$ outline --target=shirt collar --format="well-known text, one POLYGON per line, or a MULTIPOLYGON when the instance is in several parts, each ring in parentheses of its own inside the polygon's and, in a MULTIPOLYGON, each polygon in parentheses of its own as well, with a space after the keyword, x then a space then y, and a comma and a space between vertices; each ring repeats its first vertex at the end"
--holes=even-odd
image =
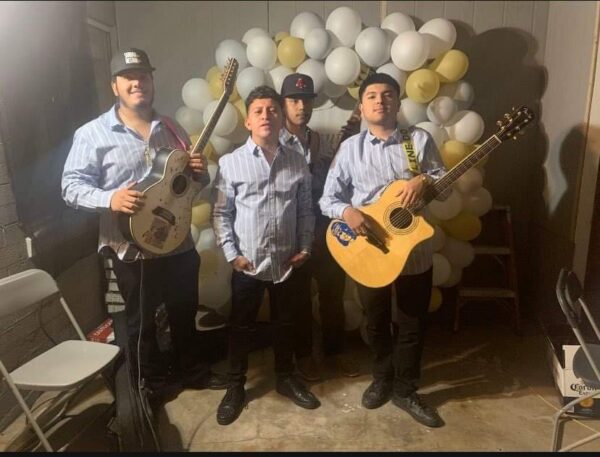
POLYGON ((380 143, 389 144, 398 143, 400 134, 399 129, 397 124, 396 123, 396 128, 392 133, 388 139, 384 142, 383 141, 372 134, 368 128, 367 130, 366 139, 372 144, 374 145, 380 143))
MULTIPOLYGON (((251 135, 247 138, 246 145, 246 149, 256 156, 258 155, 259 151, 261 151, 261 147, 256 144, 252 139, 251 135)), ((279 142, 277 148, 277 152, 281 152, 285 150, 282 146, 281 142, 279 142)))
MULTIPOLYGON (((281 142, 285 145, 291 144, 293 141, 297 140, 299 141, 297 136, 288 131, 287 128, 283 127, 280 132, 280 142, 281 142)), ((306 129, 306 133, 310 132, 310 129, 307 125, 306 129)))
MULTIPOLYGON (((108 121, 109 125, 112 130, 119 129, 124 129, 125 126, 118 116, 117 112, 119 105, 117 101, 113 106, 108 112, 108 121)), ((151 124, 151 129, 152 131, 157 124, 162 124, 161 116, 153 109, 153 118, 151 124)))

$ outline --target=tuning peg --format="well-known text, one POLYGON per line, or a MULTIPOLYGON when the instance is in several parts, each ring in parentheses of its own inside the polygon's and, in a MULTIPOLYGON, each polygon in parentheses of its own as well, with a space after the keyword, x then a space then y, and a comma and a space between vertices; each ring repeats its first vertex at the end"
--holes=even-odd
POLYGON ((516 135, 512 137, 513 140, 517 140, 517 136, 516 135))
POLYGON ((505 113, 504 116, 506 119, 510 119, 510 115, 507 113, 505 113))
POLYGON ((502 121, 498 120, 497 122, 496 120, 496 125, 499 126, 503 125, 502 124, 502 121))
POLYGON ((513 105, 511 108, 511 111, 515 111, 515 107, 513 105))

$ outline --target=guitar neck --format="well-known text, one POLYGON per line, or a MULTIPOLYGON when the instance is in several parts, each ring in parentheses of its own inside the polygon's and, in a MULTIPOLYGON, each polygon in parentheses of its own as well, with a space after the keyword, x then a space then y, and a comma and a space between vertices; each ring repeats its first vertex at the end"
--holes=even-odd
POLYGON ((495 134, 493 135, 456 165, 441 178, 436 181, 432 186, 428 187, 423 200, 425 205, 440 195, 447 189, 459 178, 467 171, 478 163, 494 149, 502 143, 495 134))
POLYGON ((215 110, 214 111, 211 116, 208 123, 206 125, 199 136, 191 151, 192 154, 199 150, 199 151, 203 151, 207 144, 214 128, 227 102, 230 95, 229 91, 224 91, 215 110))

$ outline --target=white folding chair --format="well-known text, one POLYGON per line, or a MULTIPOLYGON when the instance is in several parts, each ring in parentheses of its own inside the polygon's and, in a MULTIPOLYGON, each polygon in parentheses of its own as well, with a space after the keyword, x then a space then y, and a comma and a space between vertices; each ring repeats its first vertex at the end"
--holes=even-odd
MULTIPOLYGON (((62 417, 69 399, 115 359, 119 352, 117 345, 86 341, 81 329, 63 297, 59 296, 61 305, 81 340, 69 340, 61 342, 9 372, 0 359, 0 371, 46 451, 53 451, 45 432, 62 417), (61 403, 65 407, 48 423, 44 424, 38 423, 39 417, 35 418, 20 390, 47 391, 59 391, 46 411, 61 403)), ((46 298, 60 293, 56 282, 47 272, 37 269, 31 269, 0 279, 0 319, 16 313, 24 313, 26 309, 34 310, 46 298)))
POLYGON ((596 433, 569 445, 559 449, 559 421, 564 414, 577 404, 600 395, 600 345, 587 343, 580 328, 584 314, 600 342, 600 331, 583 298, 583 289, 575 273, 563 267, 560 272, 556 287, 556 294, 561 308, 580 345, 573 358, 573 372, 591 392, 568 403, 555 414, 553 426, 552 451, 567 451, 573 449, 600 437, 600 433, 596 433))

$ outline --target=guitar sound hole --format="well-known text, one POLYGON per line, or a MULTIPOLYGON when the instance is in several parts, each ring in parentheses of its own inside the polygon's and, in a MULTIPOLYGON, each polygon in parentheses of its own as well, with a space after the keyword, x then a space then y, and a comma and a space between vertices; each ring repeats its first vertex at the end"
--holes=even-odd
POLYGON ((391 211, 390 216, 390 221, 393 226, 398 229, 405 229, 411 225, 413 218, 413 216, 411 212, 404 208, 396 208, 391 211))
POLYGON ((180 195, 184 193, 186 191, 188 184, 187 179, 186 177, 182 175, 178 175, 173 179, 172 184, 172 190, 176 195, 180 195))

